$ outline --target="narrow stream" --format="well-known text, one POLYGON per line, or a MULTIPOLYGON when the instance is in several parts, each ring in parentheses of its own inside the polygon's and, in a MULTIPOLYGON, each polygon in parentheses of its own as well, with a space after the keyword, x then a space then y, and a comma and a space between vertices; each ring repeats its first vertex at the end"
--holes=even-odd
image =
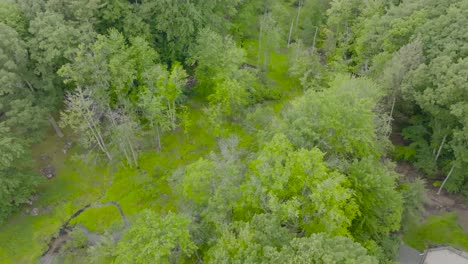
MULTIPOLYGON (((44 264, 52 264, 54 259, 58 254, 63 245, 67 242, 69 238, 69 233, 76 227, 69 225, 71 221, 85 211, 90 208, 95 208, 107 206, 112 205, 116 207, 120 214, 124 223, 124 227, 128 227, 129 223, 127 218, 122 209, 119 203, 114 201, 110 201, 105 203, 100 203, 93 205, 89 204, 76 211, 60 228, 57 236, 52 237, 48 244, 48 248, 42 255, 40 259, 39 263, 44 264)), ((79 226, 78 228, 85 234, 90 242, 95 244, 99 241, 100 235, 95 234, 91 232, 84 227, 79 226)))

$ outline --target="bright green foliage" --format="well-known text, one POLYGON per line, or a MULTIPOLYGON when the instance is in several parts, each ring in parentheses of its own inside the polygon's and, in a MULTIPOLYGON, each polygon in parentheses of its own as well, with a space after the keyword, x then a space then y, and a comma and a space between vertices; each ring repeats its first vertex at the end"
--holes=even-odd
POLYGON ((187 75, 184 69, 179 64, 175 64, 170 71, 166 70, 163 66, 158 65, 148 68, 142 73, 144 86, 141 87, 142 91, 139 91, 139 103, 138 105, 143 111, 145 119, 149 122, 149 129, 155 132, 155 137, 156 145, 160 150, 161 146, 160 139, 160 134, 170 129, 173 130, 176 128, 178 104, 176 104, 180 99, 186 83, 187 75))
POLYGON ((196 45, 191 52, 190 60, 189 61, 191 65, 197 64, 196 73, 197 81, 199 81, 202 86, 207 86, 206 88, 215 85, 218 79, 229 78, 234 77, 239 68, 246 60, 246 56, 245 51, 237 46, 232 37, 228 36, 224 37, 211 30, 205 29, 198 34, 196 45))
POLYGON ((401 227, 404 231, 408 231, 411 225, 419 224, 421 220, 421 214, 424 209, 424 203, 426 199, 425 194, 426 190, 425 185, 425 181, 421 179, 417 179, 412 182, 406 182, 401 185, 401 194, 403 198, 403 203, 404 209, 402 213, 401 227))
POLYGON ((313 48, 309 49, 305 49, 303 42, 298 42, 292 45, 292 51, 289 60, 289 68, 288 73, 299 81, 303 89, 306 90, 310 88, 321 89, 324 87, 327 80, 327 72, 325 68, 321 65, 319 56, 313 48))
POLYGON ((194 216, 202 216, 206 222, 212 222, 212 224, 221 225, 229 221, 232 214, 240 214, 244 213, 242 207, 238 208, 233 213, 233 207, 236 207, 236 201, 241 195, 239 188, 244 178, 244 174, 245 170, 239 159, 238 146, 238 137, 230 137, 230 138, 220 141, 219 145, 221 150, 221 155, 211 155, 209 160, 201 159, 187 166, 181 178, 176 180, 180 181, 180 186, 176 186, 176 188, 184 199, 184 204, 182 207, 188 209, 194 216))
POLYGON ((419 250, 425 250, 428 246, 436 244, 441 245, 450 244, 465 251, 468 250, 468 234, 457 222, 457 215, 454 213, 446 213, 446 214, 430 216, 424 224, 418 223, 412 227, 405 235, 403 239, 407 244, 419 250))
POLYGON ((335 263, 370 264, 379 263, 377 259, 368 255, 366 249, 359 244, 346 237, 332 237, 323 233, 317 233, 319 234, 314 234, 309 237, 297 238, 293 239, 288 246, 284 247, 280 252, 273 252, 273 254, 266 257, 270 259, 265 263, 286 263, 290 264, 297 263, 330 264, 335 263))
POLYGON ((126 231, 122 239, 117 246, 115 253, 117 257, 115 263, 146 263, 150 262, 157 263, 172 263, 190 256, 196 248, 191 241, 191 237, 187 228, 191 221, 186 217, 172 213, 168 213, 167 215, 162 217, 150 210, 144 210, 132 225, 130 229, 126 231))
POLYGON ((349 184, 344 175, 329 170, 323 160, 323 153, 316 149, 307 150, 303 149, 294 151, 291 144, 287 140, 285 136, 280 134, 275 136, 271 142, 264 146, 257 157, 250 165, 249 179, 245 196, 250 197, 251 206, 267 212, 273 212, 293 229, 304 230, 308 233, 315 232, 325 232, 335 234, 346 235, 351 223, 358 212, 358 208, 352 196, 352 190, 348 188, 349 184))
POLYGON ((291 234, 289 234, 287 229, 281 226, 279 221, 275 216, 267 214, 256 214, 250 222, 235 222, 228 228, 223 228, 220 232, 220 237, 217 243, 207 251, 206 262, 209 263, 264 263, 271 253, 273 253, 283 245, 288 243, 291 238, 291 234))
MULTIPOLYGON (((240 112, 248 103, 249 98, 249 94, 246 88, 243 83, 239 83, 236 79, 226 79, 219 82, 214 88, 215 92, 208 97, 212 106, 216 112, 229 116, 235 115, 235 114, 240 112)), ((251 76, 245 76, 248 78, 251 76)))
POLYGON ((15 31, 22 35, 26 33, 26 22, 24 17, 21 11, 17 5, 13 3, 7 1, 3 1, 1 2, 0 3, 0 23, 2 23, 6 25, 15 29, 15 31))
POLYGON ((49 141, 34 147, 34 157, 44 154, 52 156, 50 160, 38 159, 38 166, 53 165, 59 175, 42 185, 32 206, 39 209, 39 215, 16 214, 0 230, 0 262, 34 263, 38 260, 59 228, 75 212, 87 204, 118 203, 127 216, 121 221, 120 211, 110 206, 91 208, 71 221, 70 225, 79 224, 104 235, 98 244, 91 247, 77 228, 59 250, 55 262, 130 263, 387 263, 393 259, 400 241, 398 235, 402 224, 417 231, 409 237, 464 246, 464 238, 454 226, 455 220, 430 227, 451 237, 429 236, 410 225, 417 222, 424 190, 422 182, 407 183, 396 174, 386 152, 389 148, 389 135, 395 140, 400 129, 404 139, 396 153, 433 177, 450 172, 444 188, 453 192, 468 192, 468 120, 466 27, 468 6, 466 0, 376 0, 372 1, 350 0, 211 0, 72 0, 0 0, 0 221, 30 198, 39 178, 28 150, 32 142, 38 142, 46 122, 63 103, 60 124, 71 128, 63 138, 49 137, 49 141), (90 170, 83 164, 70 160, 80 156, 95 162, 99 170, 90 170), (79 144, 66 152, 62 146, 71 141, 79 144), (156 150, 148 150, 150 141, 156 150), (106 155, 109 162, 97 158, 106 155))
POLYGON ((91 232, 96 233, 103 233, 107 229, 113 224, 117 223, 121 225, 123 224, 123 220, 118 210, 115 206, 111 205, 106 205, 108 206, 103 206, 91 208, 87 209, 71 222, 74 226, 75 224, 82 225, 91 232))
POLYGON ((266 13, 260 17, 260 24, 259 41, 258 56, 258 65, 261 65, 262 71, 267 72, 271 59, 271 55, 279 46, 281 38, 280 32, 277 23, 275 19, 271 13, 266 13))
POLYGON ((251 71, 247 68, 242 68, 242 64, 246 61, 245 52, 242 48, 237 47, 233 39, 229 36, 224 37, 210 30, 202 30, 199 34, 196 44, 191 54, 190 64, 197 64, 196 76, 202 93, 209 93, 209 98, 212 109, 212 114, 216 116, 220 115, 231 116, 240 113, 249 102, 249 96, 254 90, 254 77, 251 71))
POLYGON ((309 237, 295 238, 290 241, 290 236, 284 228, 279 226, 279 224, 274 217, 267 215, 255 215, 251 223, 236 223, 233 230, 227 230, 223 233, 219 242, 208 251, 207 262, 212 263, 307 263, 327 264, 336 263, 369 263, 378 263, 377 259, 368 255, 366 250, 359 244, 346 237, 333 237, 323 233, 313 234, 309 237))
POLYGON ((372 160, 367 158, 360 161, 356 161, 350 166, 348 177, 351 183, 351 187, 354 191, 354 196, 362 214, 354 220, 352 230, 353 235, 359 240, 370 238, 377 239, 389 236, 390 232, 399 230, 401 217, 403 209, 403 202, 401 194, 396 189, 396 181, 399 175, 393 172, 391 167, 387 167, 372 160))
POLYGON ((333 64, 334 68, 338 68, 340 70, 343 68, 347 68, 350 59, 348 53, 350 43, 353 38, 353 31, 351 30, 359 16, 363 10, 364 2, 357 0, 346 1, 344 0, 335 0, 330 2, 330 7, 327 11, 327 21, 328 29, 326 33, 327 37, 324 48, 328 55, 329 60, 335 61, 338 63, 333 64))
POLYGON ((187 167, 182 186, 182 193, 185 198, 191 199, 194 203, 199 204, 206 204, 217 186, 217 181, 219 181, 219 176, 215 175, 214 168, 214 163, 211 161, 201 159, 196 162, 188 166, 187 167))
POLYGON ((372 110, 378 102, 380 92, 378 88, 371 80, 363 79, 352 79, 340 76, 332 83, 330 88, 323 91, 307 91, 305 95, 293 101, 291 106, 285 113, 285 124, 282 129, 295 146, 308 148, 317 147, 329 155, 334 155, 346 158, 366 157, 370 155, 377 155, 382 152, 377 141, 376 128, 374 122, 376 115, 372 110))

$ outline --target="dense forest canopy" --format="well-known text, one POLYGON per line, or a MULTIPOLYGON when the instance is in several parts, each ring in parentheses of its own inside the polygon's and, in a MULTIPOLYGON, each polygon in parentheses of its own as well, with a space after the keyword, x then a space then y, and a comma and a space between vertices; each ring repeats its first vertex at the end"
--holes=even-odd
POLYGON ((468 15, 468 1, 464 0, 233 0, 108 0, 0 0, 0 222, 6 222, 36 195, 45 181, 36 166, 37 153, 31 150, 47 137, 65 136, 75 143, 71 153, 85 166, 106 167, 116 175, 135 182, 126 187, 164 185, 171 201, 156 206, 157 188, 134 198, 151 204, 131 211, 127 225, 108 230, 94 246, 78 246, 82 255, 65 257, 62 261, 92 263, 393 263, 400 242, 399 233, 405 223, 418 221, 424 182, 407 179, 395 172, 395 161, 405 160, 441 185, 441 189, 468 197, 468 15), (171 154, 178 146, 175 136, 204 148, 195 151, 195 158, 179 161, 171 154), (148 156, 161 156, 161 164, 146 165, 148 156), (130 170, 138 176, 128 175, 120 171, 130 170), (395 138, 405 144, 392 145, 395 138))

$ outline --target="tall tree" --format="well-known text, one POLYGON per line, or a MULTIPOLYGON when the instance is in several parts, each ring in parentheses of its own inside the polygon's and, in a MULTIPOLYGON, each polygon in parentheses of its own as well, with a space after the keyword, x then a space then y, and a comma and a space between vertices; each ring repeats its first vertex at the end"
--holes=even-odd
POLYGON ((331 87, 322 91, 307 91, 305 95, 293 101, 290 108, 286 109, 284 127, 280 128, 297 147, 317 147, 327 153, 327 157, 342 157, 346 159, 351 159, 373 155, 377 156, 382 150, 382 144, 378 144, 375 121, 378 117, 372 110, 376 105, 380 97, 381 92, 375 83, 367 79, 357 79, 341 76, 337 76, 335 81, 331 82, 331 87))
POLYGON ((231 116, 235 113, 239 114, 242 110, 249 102, 249 95, 255 91, 255 80, 253 74, 249 69, 240 67, 246 60, 246 55, 244 50, 236 45, 232 37, 228 36, 224 37, 210 30, 203 30, 198 34, 197 42, 191 53, 191 57, 189 61, 192 65, 197 65, 196 76, 199 81, 198 87, 203 94, 207 94, 212 107, 212 113, 216 116, 231 116))
POLYGON ((132 227, 126 231, 121 241, 118 243, 115 254, 116 256, 115 263, 148 263, 148 261, 158 263, 175 263, 189 257, 194 251, 196 247, 191 240, 191 236, 188 229, 190 223, 190 219, 184 216, 175 214, 171 212, 164 216, 161 216, 149 210, 144 210, 132 225, 132 227))
POLYGON ((6 125, 0 121, 0 222, 2 222, 14 211, 22 204, 27 202, 40 181, 39 176, 33 172, 31 167, 32 161, 27 152, 25 142, 15 136, 6 125))
POLYGON ((295 151, 284 135, 275 135, 272 141, 264 146, 257 158, 250 165, 249 181, 245 187, 247 191, 246 196, 250 196, 251 207, 273 212, 288 226, 298 232, 305 232, 309 234, 313 232, 324 232, 342 235, 348 234, 348 228, 358 212, 358 208, 352 196, 352 190, 348 188, 349 184, 345 176, 337 172, 329 170, 323 159, 323 154, 316 148, 310 150, 300 149, 295 151))
POLYGON ((110 160, 112 160, 112 156, 107 146, 103 133, 102 125, 100 120, 102 115, 104 114, 104 110, 93 100, 92 92, 79 86, 74 91, 67 94, 65 99, 66 109, 61 114, 61 124, 64 128, 68 126, 78 135, 81 142, 84 146, 89 148, 97 146, 106 156, 110 160))
POLYGON ((315 264, 338 263, 356 263, 369 264, 380 263, 375 257, 369 256, 367 250, 358 243, 347 237, 332 237, 323 233, 319 233, 309 236, 311 237, 296 238, 291 241, 290 245, 286 246, 279 252, 272 252, 272 255, 267 256, 268 260, 267 263, 311 263, 315 264))

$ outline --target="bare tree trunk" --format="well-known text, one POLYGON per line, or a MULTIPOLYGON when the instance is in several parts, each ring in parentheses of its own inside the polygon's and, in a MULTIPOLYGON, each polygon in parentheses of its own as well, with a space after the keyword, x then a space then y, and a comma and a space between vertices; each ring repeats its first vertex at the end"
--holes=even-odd
POLYGON ((442 189, 451 175, 454 169, 454 166, 456 165, 452 165, 452 166, 446 178, 445 178, 438 191, 437 194, 440 195, 442 189))
POLYGON ((298 28, 299 22, 300 14, 303 4, 303 0, 299 0, 298 13, 297 11, 296 22, 295 29, 296 37, 299 38, 297 35, 298 28))
POLYGON ((173 130, 177 129, 176 128, 176 110, 175 99, 172 103, 172 116, 173 120, 172 118, 173 130))
POLYGON ((161 144, 160 137, 159 126, 156 124, 155 128, 156 132, 156 142, 158 151, 162 150, 161 149, 161 144))
MULTIPOLYGON (((92 118, 93 117, 91 117, 87 119, 88 125, 92 130, 101 148, 105 153, 109 160, 112 160, 112 156, 111 156, 109 151, 108 150, 100 132, 97 127, 97 126, 92 118)), ((87 110, 89 114, 89 109, 87 109, 87 110)), ((92 116, 91 114, 90 116, 92 116)))
POLYGON ((387 123, 387 129, 386 136, 389 136, 391 133, 391 124, 392 122, 394 109, 396 101, 396 95, 394 95, 393 98, 391 110, 388 122, 387 123))
POLYGON ((132 156, 135 166, 138 167, 138 160, 137 155, 133 147, 133 145, 130 140, 130 139, 127 138, 127 142, 129 146, 132 156))
POLYGON ((100 141, 102 140, 102 137, 98 134, 100 133, 94 130, 92 123, 91 125, 90 120, 87 120, 87 122, 88 126, 96 140, 100 148, 106 155, 109 160, 112 160, 112 157, 106 147, 104 143, 104 142, 100 141))
POLYGON ((294 20, 292 20, 289 33, 287 46, 289 49, 290 45, 291 38, 294 22, 294 20))
POLYGON ((314 34, 313 41, 312 51, 314 52, 315 50, 316 37, 318 32, 318 28, 316 25, 316 29, 314 34))
POLYGON ((55 131, 57 135, 57 137, 58 135, 61 139, 64 135, 60 128, 53 117, 50 115, 49 114, 48 120, 50 124, 51 124, 55 131))
POLYGON ((438 149, 437 153, 435 157, 435 161, 437 161, 441 152, 442 149, 444 145, 446 140, 447 134, 445 134, 441 143, 440 147, 438 149))
POLYGON ((33 87, 32 86, 30 82, 26 81, 25 81, 28 87, 33 94, 35 92, 33 87))
POLYGON ((92 122, 94 127, 97 135, 106 153, 106 155, 107 153, 109 158, 110 156, 109 151, 108 151, 105 143, 100 132, 99 131, 93 121, 92 122))
POLYGON ((132 163, 132 161, 126 149, 125 144, 121 143, 119 144, 120 148, 124 154, 125 157, 129 165, 130 164, 132 163))
POLYGON ((171 103, 169 99, 167 102, 168 107, 168 111, 171 124, 172 131, 176 130, 175 129, 175 123, 174 114, 175 116, 174 112, 175 108, 174 110, 172 106, 171 107, 171 103))

